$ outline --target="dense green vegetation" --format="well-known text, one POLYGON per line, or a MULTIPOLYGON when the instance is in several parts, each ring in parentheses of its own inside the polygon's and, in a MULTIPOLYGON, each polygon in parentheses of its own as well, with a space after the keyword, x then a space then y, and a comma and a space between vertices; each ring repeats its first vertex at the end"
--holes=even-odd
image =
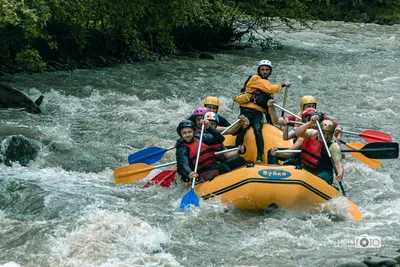
POLYGON ((171 0, 165 1, 141 0, 0 0, 0 63, 9 62, 17 62, 32 71, 42 71, 46 69, 46 61, 50 60, 107 57, 121 58, 128 57, 144 57, 154 53, 163 55, 191 49, 207 50, 214 49, 242 39, 245 34, 250 37, 247 41, 258 41, 269 42, 268 36, 261 36, 256 29, 270 30, 272 20, 279 20, 289 25, 294 20, 304 23, 310 19, 334 19, 339 20, 390 23, 399 21, 400 5, 398 0, 272 0, 171 0))

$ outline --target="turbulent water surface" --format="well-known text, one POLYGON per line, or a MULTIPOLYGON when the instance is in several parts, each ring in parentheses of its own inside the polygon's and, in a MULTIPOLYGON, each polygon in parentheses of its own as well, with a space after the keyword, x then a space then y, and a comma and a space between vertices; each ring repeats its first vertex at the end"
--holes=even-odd
MULTIPOLYGON (((389 132, 395 142, 400 140, 398 129, 400 108, 399 89, 400 32, 398 27, 330 22, 314 24, 313 29, 300 28, 295 30, 277 27, 272 34, 285 46, 282 50, 262 52, 257 49, 214 54, 215 60, 180 58, 101 69, 14 76, 9 84, 21 90, 33 99, 43 94, 42 114, 38 115, 12 110, 0 110, 0 138, 20 134, 37 142, 41 148, 37 159, 26 167, 15 164, 11 168, 0 164, 0 264, 11 266, 148 266, 336 266, 342 263, 362 260, 365 255, 393 252, 399 248, 400 184, 398 160, 385 160, 379 169, 372 169, 349 156, 345 160, 344 187, 349 198, 359 206, 366 220, 358 222, 334 219, 324 214, 305 215, 282 211, 274 214, 243 212, 219 202, 201 203, 201 207, 188 213, 179 212, 178 206, 187 189, 177 185, 168 189, 156 187, 142 188, 147 179, 130 184, 116 186, 112 173, 113 169, 127 164, 127 155, 148 146, 171 147, 178 137, 175 130, 178 122, 188 116, 207 95, 216 95, 222 99, 221 113, 232 122, 239 113, 238 106, 232 106, 231 97, 236 94, 248 75, 253 74, 260 59, 270 59, 275 67, 270 81, 280 82, 287 78, 294 84, 289 90, 287 110, 298 111, 300 97, 309 93, 318 99, 318 107, 350 131, 359 132, 367 128, 389 132), (337 247, 339 240, 351 240, 362 234, 381 237, 382 247, 378 249, 337 247)), ((340 199, 331 201, 333 213, 341 215, 344 203, 340 199)), ((166 153, 161 163, 174 161, 174 151, 166 153)), ((361 138, 345 135, 343 139, 348 142, 364 142, 361 138)), ((276 95, 277 102, 282 104, 283 92, 276 95)), ((159 170, 151 173, 151 179, 159 170)))

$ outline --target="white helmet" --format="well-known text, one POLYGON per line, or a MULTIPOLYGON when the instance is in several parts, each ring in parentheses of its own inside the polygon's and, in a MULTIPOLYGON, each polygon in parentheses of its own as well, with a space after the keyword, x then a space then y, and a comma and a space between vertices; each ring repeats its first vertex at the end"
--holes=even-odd
POLYGON ((261 60, 258 65, 258 69, 259 68, 262 66, 269 66, 271 69, 272 71, 273 66, 272 68, 272 63, 268 60, 261 60))

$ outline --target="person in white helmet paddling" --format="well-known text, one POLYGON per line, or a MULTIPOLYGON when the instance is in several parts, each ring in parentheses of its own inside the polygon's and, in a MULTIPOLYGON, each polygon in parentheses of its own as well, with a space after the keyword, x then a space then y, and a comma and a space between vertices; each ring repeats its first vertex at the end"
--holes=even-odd
MULTIPOLYGON (((263 119, 263 115, 268 109, 267 103, 269 99, 273 98, 275 93, 281 91, 283 87, 288 87, 292 84, 286 80, 281 84, 271 84, 268 79, 272 72, 272 63, 268 60, 261 60, 258 65, 257 74, 249 77, 244 86, 244 91, 251 96, 249 102, 245 103, 239 103, 240 107, 240 114, 248 118, 250 123, 250 126, 253 127, 256 141, 257 151, 256 163, 263 163, 264 149, 264 142, 262 133, 263 119)), ((236 142, 236 146, 241 145, 248 128, 244 129, 237 135, 236 142)))

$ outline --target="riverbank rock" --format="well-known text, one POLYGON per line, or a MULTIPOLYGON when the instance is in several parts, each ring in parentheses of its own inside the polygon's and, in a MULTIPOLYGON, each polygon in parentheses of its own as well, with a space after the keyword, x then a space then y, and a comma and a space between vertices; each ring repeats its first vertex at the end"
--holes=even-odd
POLYGON ((389 258, 384 258, 373 256, 367 256, 369 257, 365 257, 363 262, 366 264, 370 267, 376 267, 385 266, 389 267, 394 266, 397 264, 397 261, 393 259, 389 258))
POLYGON ((382 255, 378 254, 376 254, 373 256, 368 256, 364 258, 363 262, 359 262, 359 263, 355 262, 347 263, 336 266, 339 267, 400 267, 400 249, 396 251, 398 253, 391 253, 382 255))
POLYGON ((26 111, 34 114, 41 113, 41 109, 39 107, 42 102, 43 98, 43 96, 41 96, 34 102, 28 97, 23 93, 16 89, 7 85, 1 84, 0 85, 0 108, 22 108, 26 111))
POLYGON ((0 150, 0 163, 2 162, 8 166, 12 166, 12 162, 16 162, 23 166, 27 166, 31 161, 35 160, 38 154, 40 147, 32 140, 21 135, 12 135, 14 136, 9 136, 4 139, 1 143, 0 150))

